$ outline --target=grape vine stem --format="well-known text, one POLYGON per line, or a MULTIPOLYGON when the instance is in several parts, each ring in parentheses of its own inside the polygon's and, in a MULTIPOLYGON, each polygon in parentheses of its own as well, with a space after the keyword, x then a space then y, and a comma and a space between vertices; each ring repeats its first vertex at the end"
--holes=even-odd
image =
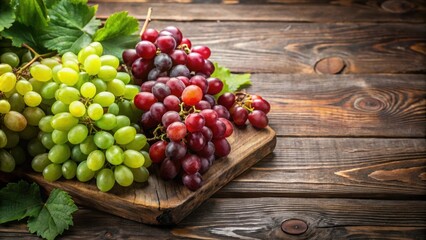
POLYGON ((142 36, 146 29, 148 25, 151 20, 152 8, 150 8, 152 7, 148 8, 148 10, 146 18, 144 24, 140 33, 140 36, 142 36))
POLYGON ((56 55, 56 52, 52 52, 44 54, 40 54, 36 52, 33 48, 28 45, 24 43, 24 44, 21 45, 26 48, 35 55, 34 56, 28 63, 27 63, 16 72, 17 75, 19 75, 26 69, 30 66, 36 61, 40 58, 50 57, 56 55))

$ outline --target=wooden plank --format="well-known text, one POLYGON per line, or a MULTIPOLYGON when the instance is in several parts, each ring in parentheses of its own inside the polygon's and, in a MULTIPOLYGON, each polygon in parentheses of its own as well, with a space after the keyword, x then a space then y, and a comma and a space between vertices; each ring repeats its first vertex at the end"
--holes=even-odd
MULTIPOLYGON (((88 209, 81 209, 75 214, 73 227, 66 231, 63 237, 67 239, 168 239, 174 238, 195 239, 351 239, 424 239, 426 235, 426 201, 392 201, 370 200, 329 199, 273 198, 214 199, 209 200, 178 225, 167 228, 160 228, 141 224, 88 209), (292 235, 284 233, 281 229, 281 223, 288 219, 298 219, 307 223, 308 230, 300 235, 292 235)), ((6 238, 35 239, 33 235, 29 235, 23 223, 14 223, 0 226, 0 236, 6 238)))
POLYGON ((246 72, 295 73, 316 73, 315 69, 316 63, 325 58, 340 57, 344 63, 344 68, 340 73, 417 73, 426 72, 426 29, 425 24, 401 24, 397 23, 375 24, 367 23, 351 24, 329 23, 320 24, 316 23, 298 23, 258 22, 254 24, 250 22, 166 22, 152 21, 150 27, 161 29, 169 25, 175 25, 180 28, 185 36, 191 39, 193 46, 202 44, 210 47, 212 51, 211 60, 218 62, 236 72, 246 72))
POLYGON ((277 141, 277 145, 274 153, 261 161, 219 191, 215 196, 226 197, 259 197, 270 196, 293 197, 326 197, 361 198, 412 199, 421 198, 426 195, 426 139, 389 139, 367 138, 296 138, 280 137, 277 141))
POLYGON ((67 191, 80 204, 93 207, 125 218, 151 224, 170 224, 177 223, 191 212, 217 191, 230 181, 252 166, 274 150, 276 142, 275 132, 269 127, 258 131, 253 128, 249 128, 245 130, 235 130, 233 135, 228 138, 232 151, 226 158, 218 159, 203 176, 203 186, 194 192, 191 191, 177 181, 165 181, 159 178, 159 174, 152 174, 149 179, 147 184, 140 184, 134 183, 132 186, 124 188, 116 186, 108 193, 100 192, 92 180, 92 184, 77 182, 79 181, 59 180, 53 183, 46 181, 39 173, 29 172, 24 174, 28 177, 50 191, 53 188, 61 188, 67 191))
MULTIPOLYGON (((270 21, 297 22, 400 22, 421 23, 426 21, 425 17, 426 11, 420 2, 407 4, 403 6, 395 6, 391 8, 386 8, 386 4, 373 3, 369 2, 358 3, 350 2, 324 2, 314 1, 309 4, 304 4, 299 1, 294 4, 280 4, 268 5, 266 1, 256 1, 249 4, 217 4, 218 2, 207 4, 198 4, 193 1, 179 1, 182 3, 173 3, 173 1, 162 2, 156 1, 136 1, 134 0, 124 1, 111 0, 113 1, 98 0, 90 2, 99 4, 98 17, 104 19, 113 13, 119 11, 129 11, 129 13, 139 19, 145 19, 148 7, 152 7, 154 11, 153 19, 158 20, 187 21, 270 21), (206 14, 206 9, 210 10, 206 14)), ((236 2, 245 3, 245 1, 234 1, 236 2)))
POLYGON ((252 74, 253 85, 248 89, 248 92, 258 94, 266 98, 271 104, 271 112, 268 114, 272 128, 276 130, 279 136, 334 136, 338 137, 347 136, 363 137, 367 136, 374 137, 424 137, 426 133, 426 75, 328 75, 252 74))

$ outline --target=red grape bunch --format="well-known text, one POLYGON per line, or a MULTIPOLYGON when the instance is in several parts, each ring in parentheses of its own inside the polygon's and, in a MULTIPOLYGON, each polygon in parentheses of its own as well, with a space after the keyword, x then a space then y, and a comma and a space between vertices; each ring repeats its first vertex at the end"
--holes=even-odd
POLYGON ((141 120, 142 130, 152 139, 149 153, 152 161, 159 166, 160 176, 164 179, 169 180, 181 177, 183 184, 189 189, 194 191, 202 186, 202 174, 206 172, 216 158, 225 157, 230 153, 231 148, 226 138, 232 134, 233 126, 229 120, 231 114, 225 107, 217 104, 213 95, 220 93, 223 87, 223 82, 219 79, 209 77, 214 70, 214 65, 207 59, 210 55, 210 48, 203 46, 192 47, 190 41, 182 36, 181 31, 175 27, 169 26, 159 32, 154 29, 147 29, 142 35, 141 40, 134 49, 128 49, 123 52, 123 60, 131 70, 133 77, 141 83, 141 92, 136 95, 134 99, 135 106, 144 111, 141 120))

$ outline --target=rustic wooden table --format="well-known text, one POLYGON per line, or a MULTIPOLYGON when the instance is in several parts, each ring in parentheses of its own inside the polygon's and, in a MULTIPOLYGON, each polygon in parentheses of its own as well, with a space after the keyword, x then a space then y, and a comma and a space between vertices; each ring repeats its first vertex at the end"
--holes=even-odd
MULTIPOLYGON (((177 226, 165 228, 146 225, 83 207, 75 214, 73 227, 64 234, 63 239, 168 239, 172 238, 223 239, 426 239, 426 202, 422 199, 426 194, 426 80, 426 6, 420 1, 391 0, 383 1, 315 1, 311 0, 297 1, 289 0, 267 1, 242 0, 178 1, 121 1, 107 0, 99 2, 98 18, 104 18, 117 10, 127 10, 143 22, 148 6, 154 7, 152 27, 159 28, 171 25, 177 26, 196 44, 207 44, 212 50, 212 59, 236 72, 251 72, 253 84, 249 91, 264 96, 271 102, 270 125, 278 134, 277 146, 273 153, 219 191, 177 226)), ((0 227, 0 238, 34 238, 20 222, 0 227)))

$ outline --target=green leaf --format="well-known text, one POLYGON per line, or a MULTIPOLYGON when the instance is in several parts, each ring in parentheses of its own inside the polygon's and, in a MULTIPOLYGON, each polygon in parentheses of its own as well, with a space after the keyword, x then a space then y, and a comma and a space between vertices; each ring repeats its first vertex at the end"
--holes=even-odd
POLYGON ((63 191, 58 189, 54 189, 51 193, 47 201, 44 205, 40 212, 37 216, 30 217, 28 221, 28 226, 31 233, 37 233, 37 235, 49 240, 54 239, 66 229, 73 225, 72 216, 73 213, 78 210, 77 206, 76 206, 71 198, 67 193, 63 191))
POLYGON ((21 47, 23 43, 25 43, 30 46, 37 51, 41 52, 44 48, 41 46, 37 36, 38 36, 34 29, 30 27, 28 27, 18 22, 15 22, 11 28, 7 29, 6 29, 2 32, 0 32, 0 35, 12 41, 12 45, 16 47, 21 47))
POLYGON ((61 54, 70 51, 77 54, 79 50, 86 46, 92 42, 92 37, 100 25, 100 21, 94 18, 97 10, 97 6, 89 6, 85 3, 73 3, 72 1, 62 0, 54 5, 49 11, 50 20, 49 24, 41 38, 44 42, 45 47, 52 50, 56 50, 61 54))
POLYGON ((104 27, 97 30, 94 37, 94 41, 102 41, 123 36, 131 35, 136 32, 139 28, 139 24, 137 19, 131 16, 128 16, 127 10, 122 12, 115 13, 108 17, 105 23, 104 27))
POLYGON ((15 20, 15 16, 16 17, 12 8, 11 8, 6 4, 2 2, 0 6, 0 32, 4 30, 5 29, 10 28, 15 20))
POLYGON ((122 60, 122 51, 125 49, 134 48, 137 42, 140 40, 138 35, 132 35, 128 36, 119 36, 115 38, 112 38, 107 40, 101 41, 101 43, 104 49, 104 54, 108 54, 113 55, 117 57, 121 60, 122 60))
POLYGON ((211 76, 220 79, 224 84, 223 90, 218 94, 215 96, 219 96, 226 92, 234 92, 242 89, 247 87, 251 85, 251 82, 250 78, 252 76, 248 73, 244 74, 234 74, 227 68, 219 66, 216 62, 215 64, 214 62, 215 70, 211 76))
POLYGON ((37 216, 40 211, 42 204, 39 187, 34 183, 30 185, 30 184, 24 181, 21 181, 17 183, 9 183, 7 186, 0 190, 0 224, 4 223, 9 221, 20 220, 26 217, 37 216))
POLYGON ((12 0, 11 5, 15 10, 16 20, 25 25, 33 27, 38 28, 46 27, 48 22, 47 9, 45 5, 43 0, 24 0, 26 1, 18 0, 12 0))

